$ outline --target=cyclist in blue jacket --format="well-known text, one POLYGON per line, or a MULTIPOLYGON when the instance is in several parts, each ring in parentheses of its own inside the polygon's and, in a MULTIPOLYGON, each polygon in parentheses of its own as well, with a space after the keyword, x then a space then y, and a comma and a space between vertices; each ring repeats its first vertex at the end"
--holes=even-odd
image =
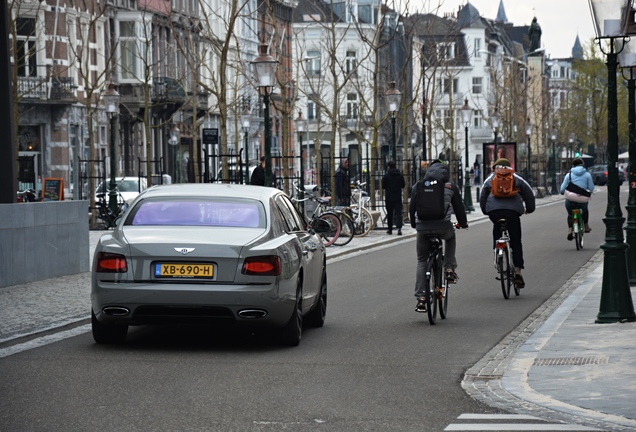
MULTIPOLYGON (((572 160, 572 168, 565 176, 562 184, 560 188, 560 193, 563 195, 570 181, 576 185, 590 191, 594 191, 594 184, 592 176, 585 168, 583 160, 579 158, 572 160)), ((568 233, 567 238, 569 241, 573 240, 573 234, 572 205, 571 201, 565 199, 565 207, 568 213, 567 224, 568 222, 568 233)), ((583 219, 585 227, 585 233, 591 232, 591 229, 589 225, 589 216, 588 203, 577 203, 578 207, 582 210, 583 219)))

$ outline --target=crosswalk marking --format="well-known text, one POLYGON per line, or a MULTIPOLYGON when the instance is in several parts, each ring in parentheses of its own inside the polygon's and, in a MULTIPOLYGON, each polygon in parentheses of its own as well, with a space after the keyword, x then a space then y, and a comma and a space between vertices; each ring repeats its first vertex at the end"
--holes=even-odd
POLYGON ((600 429, 573 424, 547 423, 540 418, 528 415, 500 414, 470 414, 468 413, 459 415, 458 420, 473 420, 473 422, 459 423, 451 423, 443 430, 448 431, 546 431, 601 431, 604 429, 600 429), (493 421, 503 421, 494 424, 493 421), (517 423, 507 423, 513 421, 517 423), (543 423, 536 423, 539 421, 543 423))

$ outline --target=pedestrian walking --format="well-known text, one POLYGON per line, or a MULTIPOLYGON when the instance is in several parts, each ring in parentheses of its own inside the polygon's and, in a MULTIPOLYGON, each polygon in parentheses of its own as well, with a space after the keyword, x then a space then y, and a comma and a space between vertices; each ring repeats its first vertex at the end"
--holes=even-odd
POLYGON ((382 187, 385 192, 385 206, 387 217, 387 222, 388 230, 385 232, 390 235, 392 234, 392 228, 394 224, 397 229, 397 235, 402 235, 401 229, 403 225, 402 208, 403 203, 402 198, 402 192, 405 186, 405 180, 401 171, 397 169, 394 161, 387 162, 387 171, 382 179, 382 187))

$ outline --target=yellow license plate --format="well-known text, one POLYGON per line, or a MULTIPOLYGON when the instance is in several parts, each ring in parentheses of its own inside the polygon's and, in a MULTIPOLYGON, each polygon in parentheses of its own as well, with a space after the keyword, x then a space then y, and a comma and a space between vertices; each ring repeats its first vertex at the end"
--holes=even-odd
POLYGON ((194 263, 183 264, 177 263, 157 263, 155 266, 155 277, 166 278, 176 278, 180 277, 189 278, 212 278, 214 275, 214 264, 194 263))

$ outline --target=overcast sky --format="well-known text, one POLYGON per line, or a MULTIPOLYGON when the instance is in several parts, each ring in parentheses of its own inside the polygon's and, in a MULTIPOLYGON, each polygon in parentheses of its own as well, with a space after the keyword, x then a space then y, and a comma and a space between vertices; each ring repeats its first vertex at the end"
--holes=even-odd
MULTIPOLYGON (((578 33, 582 44, 587 44, 590 39, 594 37, 594 30, 588 0, 503 0, 505 11, 509 22, 516 26, 530 25, 535 15, 542 30, 541 44, 551 58, 566 58, 571 56, 571 51, 578 33)), ((418 3, 426 6, 424 12, 435 12, 430 9, 431 4, 441 4, 438 15, 442 15, 446 12, 456 12, 459 6, 466 4, 466 0, 409 0, 414 5, 418 3)), ((500 0, 470 0, 471 4, 478 9, 482 17, 495 20, 498 11, 500 0)))

